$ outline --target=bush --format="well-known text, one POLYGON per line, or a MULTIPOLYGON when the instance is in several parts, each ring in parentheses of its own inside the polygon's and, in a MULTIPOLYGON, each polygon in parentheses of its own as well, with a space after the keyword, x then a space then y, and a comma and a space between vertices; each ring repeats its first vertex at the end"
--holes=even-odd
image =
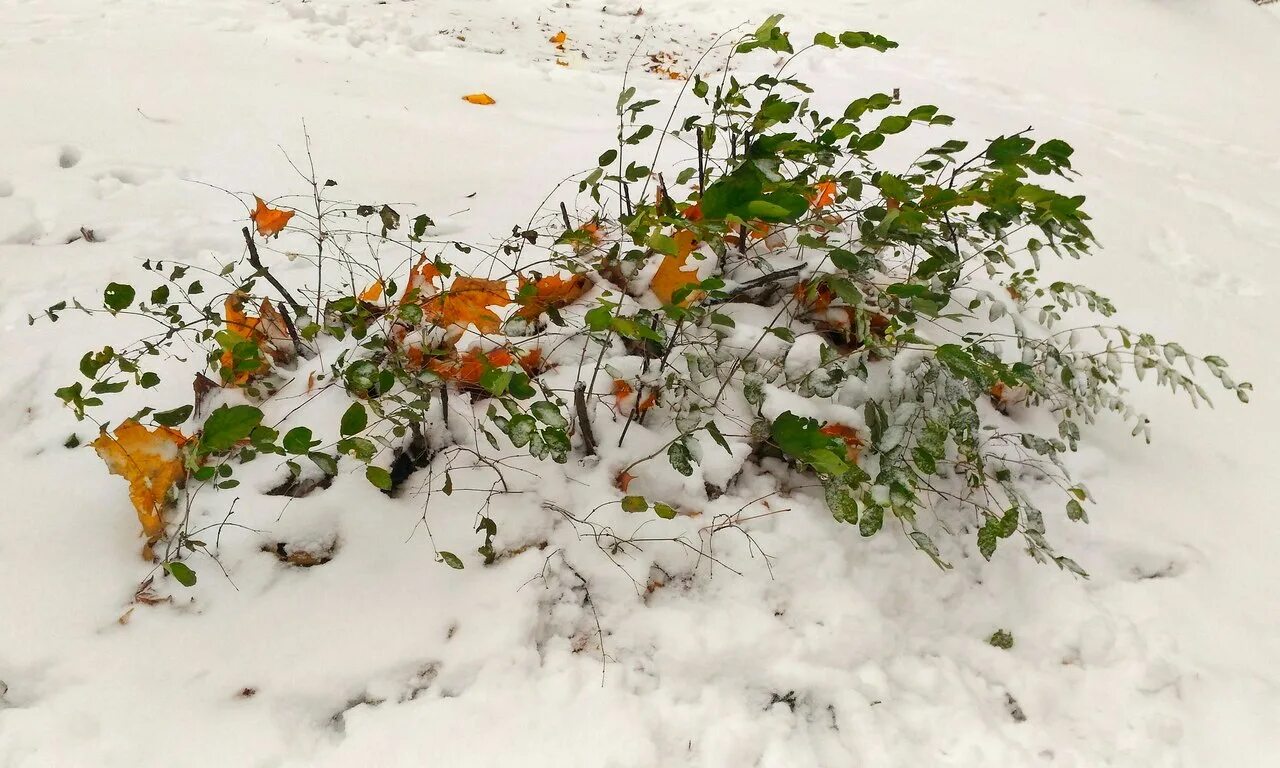
MULTIPOLYGON (((1111 323, 1113 304, 1085 286, 1039 278, 1044 257, 1080 258, 1095 244, 1080 197, 1050 187, 1073 176, 1070 145, 1018 132, 975 146, 953 138, 929 145, 910 166, 892 171, 876 166, 876 151, 908 131, 953 123, 933 105, 903 107, 895 93, 854 98, 841 114, 824 115, 809 102, 810 87, 784 73, 793 57, 815 48, 887 51, 897 44, 871 33, 820 34, 798 53, 776 17, 731 45, 730 61, 758 50, 785 57, 775 72, 748 81, 691 74, 662 129, 643 120, 657 104, 628 87, 617 98, 618 143, 577 179, 576 217, 565 202, 544 208, 494 250, 436 239, 429 215, 406 216, 384 204, 345 204, 329 198, 332 182, 312 180, 314 209, 288 211, 257 200, 244 258, 194 282, 188 264, 143 264, 157 282, 148 294, 115 282, 104 290, 101 309, 72 302, 88 315, 139 315, 160 323, 162 331, 119 350, 109 347, 83 355, 79 380, 56 393, 78 416, 100 424, 99 452, 142 493, 134 499, 151 542, 165 542, 162 562, 187 584, 195 575, 177 560, 203 546, 181 521, 165 525, 170 486, 234 488, 237 466, 256 460, 282 461, 290 475, 280 493, 298 495, 327 487, 330 478, 354 464, 376 488, 393 494, 415 469, 444 460, 442 492, 452 493, 451 456, 465 455, 494 473, 497 493, 506 487, 501 456, 512 447, 560 464, 619 452, 634 423, 659 436, 660 447, 617 472, 618 503, 625 510, 672 518, 678 505, 627 493, 629 483, 655 461, 690 477, 715 450, 778 475, 815 478, 835 519, 870 537, 892 520, 919 550, 948 568, 932 537, 945 530, 971 536, 984 558, 1016 535, 1033 557, 1084 574, 1047 542, 1045 516, 1027 492, 1034 484, 1055 484, 1067 519, 1085 523, 1089 492, 1072 481, 1062 460, 1100 413, 1113 413, 1149 439, 1149 421, 1125 400, 1126 371, 1184 393, 1195 405, 1210 399, 1195 374, 1205 372, 1245 402, 1251 386, 1231 380, 1225 362, 1111 323), (195 402, 134 413, 115 433, 96 417, 108 394, 162 383, 146 366, 181 343, 204 349, 208 375, 197 373, 195 402), (257 251, 285 226, 310 234, 316 279, 294 293, 278 281, 257 251), (346 400, 339 423, 309 422, 308 404, 319 392, 337 388, 346 400), (615 445, 601 445, 594 433, 613 408, 626 418, 615 445), (449 414, 475 413, 474 440, 460 441, 449 414), (205 414, 204 396, 220 388, 229 402, 205 414), (389 250, 414 256, 385 271, 379 256, 389 250), (472 277, 453 267, 455 253, 475 264, 472 277), (685 162, 666 161, 675 145, 687 148, 685 162), (284 391, 302 398, 282 408, 274 401, 284 391), (942 516, 955 524, 929 525, 924 515, 942 516)), ((491 562, 497 522, 484 513, 480 553, 491 562)), ((461 568, 462 558, 441 550, 440 561, 461 568)), ((51 321, 68 308, 65 301, 45 311, 51 321)))

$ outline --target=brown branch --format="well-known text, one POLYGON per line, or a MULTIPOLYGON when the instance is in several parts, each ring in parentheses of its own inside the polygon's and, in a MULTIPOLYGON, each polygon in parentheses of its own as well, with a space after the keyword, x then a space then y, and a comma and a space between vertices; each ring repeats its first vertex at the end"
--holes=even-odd
POLYGON ((297 314, 301 314, 305 308, 295 300, 292 296, 267 269, 261 262, 255 243, 248 227, 242 227, 242 233, 248 248, 249 262, 255 269, 261 275, 279 291, 297 314))
POLYGON ((588 456, 596 456, 596 443, 595 438, 587 409, 585 387, 585 383, 580 381, 575 386, 574 393, 575 409, 581 429, 585 451, 588 456))

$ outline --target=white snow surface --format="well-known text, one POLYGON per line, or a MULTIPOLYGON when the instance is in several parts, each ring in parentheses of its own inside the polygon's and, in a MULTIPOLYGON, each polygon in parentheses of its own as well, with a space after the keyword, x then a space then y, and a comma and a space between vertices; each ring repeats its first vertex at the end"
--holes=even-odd
MULTIPOLYGON (((831 103, 898 86, 907 102, 936 104, 958 119, 952 133, 975 141, 1026 127, 1069 140, 1103 249, 1087 261, 1053 267, 1115 299, 1125 323, 1224 357, 1257 389, 1255 403, 1198 410, 1148 387, 1135 395, 1153 418, 1155 443, 1145 447, 1117 423, 1099 426, 1071 465, 1099 501, 1088 527, 1051 520, 1050 538, 1092 574, 1081 581, 1005 547, 990 562, 957 549, 954 570, 942 573, 890 528, 868 541, 836 523, 814 496, 772 497, 768 513, 713 536, 716 561, 662 541, 612 561, 539 502, 570 497, 580 513, 613 498, 612 466, 548 471, 494 506, 501 560, 485 568, 474 554, 477 495, 383 497, 351 465, 328 491, 288 503, 242 487, 204 500, 215 522, 242 496, 219 548, 227 579, 206 559, 191 590, 159 577, 160 605, 131 605, 147 573, 125 487, 88 448, 64 449, 68 433, 92 438, 53 397, 85 350, 127 338, 131 327, 70 315, 29 328, 25 317, 70 294, 94 295, 106 281, 132 278, 145 258, 211 263, 239 254, 245 209, 222 189, 273 197, 308 192, 286 158, 302 158, 304 119, 319 172, 351 199, 416 202, 459 237, 494 240, 525 219, 561 177, 591 164, 612 143, 614 100, 631 50, 670 52, 685 63, 720 31, 773 13, 771 3, 694 0, 388 0, 0 0, 0 655, 0 765, 7 766, 841 766, 1266 766, 1280 764, 1280 512, 1272 476, 1280 347, 1271 338, 1280 286, 1280 16, 1247 0, 1109 0, 1103 2, 800 0, 782 4, 795 34, 865 28, 899 41, 896 52, 815 56, 799 70, 831 103), (284 566, 262 546, 336 543, 333 561, 307 569, 284 566), (437 563, 424 514, 436 545, 464 555, 462 572, 437 563), (546 38, 563 28, 570 39, 563 67, 546 38), (458 97, 488 91, 498 104, 477 108, 458 97), (997 628, 1014 634, 1009 651, 986 643, 997 628), (65 242, 85 226, 99 242, 65 242)), ((706 542, 711 521, 777 488, 759 475, 679 524, 692 542, 706 542)), ((670 97, 679 84, 632 72, 644 91, 670 97)), ((674 474, 647 490, 682 499, 674 474)))

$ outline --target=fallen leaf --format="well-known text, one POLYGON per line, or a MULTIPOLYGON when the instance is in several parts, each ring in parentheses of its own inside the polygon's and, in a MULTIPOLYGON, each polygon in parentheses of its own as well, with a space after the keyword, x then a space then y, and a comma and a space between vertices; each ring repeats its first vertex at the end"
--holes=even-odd
POLYGON ((802 280, 796 284, 793 293, 801 307, 810 312, 819 313, 825 312, 836 297, 834 291, 824 282, 819 282, 815 288, 811 282, 802 280))
POLYGON ((637 477, 624 470, 615 477, 615 484, 617 488, 625 493, 627 492, 630 484, 637 477))
POLYGON ((515 356, 505 348, 494 349, 486 353, 474 347, 460 357, 443 358, 435 357, 426 360, 426 368, 437 374, 443 379, 463 385, 477 386, 486 370, 493 368, 500 368, 508 366, 515 362, 515 356))
POLYGON ((567 37, 566 33, 563 30, 558 32, 549 39, 549 43, 550 42, 559 46, 563 44, 566 41, 567 37))
POLYGON ((463 96, 462 99, 472 104, 481 105, 492 105, 497 102, 492 97, 485 93, 481 92, 463 96))
POLYGON ((552 275, 531 281, 523 276, 519 276, 519 288, 516 299, 521 308, 515 312, 516 316, 531 322, 549 310, 562 308, 581 297, 590 288, 590 282, 585 275, 575 274, 566 279, 559 275, 552 275), (526 294, 525 287, 531 283, 534 287, 531 294, 526 294))
MULTIPOLYGON (((615 397, 616 403, 620 411, 625 409, 624 403, 632 395, 634 391, 630 384, 626 381, 621 379, 615 379, 613 385, 613 393, 615 397)), ((638 411, 642 414, 657 404, 657 391, 651 388, 645 399, 638 404, 638 411)))
POLYGON ((858 432, 853 428, 846 425, 835 423, 828 423, 818 430, 821 434, 839 439, 845 444, 848 459, 852 464, 857 464, 861 448, 864 444, 858 432))
POLYGON ((438 290, 435 280, 441 276, 441 272, 430 259, 424 254, 416 265, 411 269, 404 293, 399 301, 401 305, 411 301, 420 303, 437 294, 438 290))
POLYGON ((443 327, 455 326, 460 329, 472 325, 481 333, 495 333, 499 330, 501 322, 498 316, 488 307, 505 306, 512 303, 506 284, 502 281, 460 276, 454 279, 448 290, 430 298, 424 306, 424 313, 431 321, 443 327))
POLYGON ((569 62, 558 58, 554 62, 559 66, 566 67, 570 66, 569 62))
POLYGON ((110 473, 122 476, 129 482, 129 495, 145 534, 149 540, 157 539, 164 534, 164 508, 166 496, 175 483, 186 475, 181 450, 188 438, 178 431, 164 426, 150 430, 134 420, 126 420, 112 434, 102 433, 92 444, 98 454, 107 465, 110 473))
POLYGON ((259 340, 266 342, 266 350, 277 364, 290 365, 297 360, 298 351, 284 316, 267 299, 263 299, 260 308, 257 329, 259 340))
POLYGON ((384 289, 384 285, 382 280, 378 279, 367 288, 359 294, 359 300, 372 303, 378 301, 382 296, 384 289))
POLYGON ((543 359, 543 355, 541 347, 534 347, 519 356, 519 363, 529 377, 533 377, 545 371, 547 367, 543 359))
MULTIPOLYGON (((690 270, 685 269, 687 261, 697 244, 691 232, 683 230, 674 235, 678 250, 677 254, 664 256, 650 283, 650 288, 663 304, 671 304, 675 292, 685 286, 699 283, 696 266, 690 270)), ((685 305, 696 299, 695 292, 691 292, 680 304, 685 305)))
POLYGON ((255 195, 256 209, 251 215, 251 219, 256 227, 258 234, 264 237, 270 237, 278 234, 295 214, 295 212, 269 208, 263 200, 255 195))

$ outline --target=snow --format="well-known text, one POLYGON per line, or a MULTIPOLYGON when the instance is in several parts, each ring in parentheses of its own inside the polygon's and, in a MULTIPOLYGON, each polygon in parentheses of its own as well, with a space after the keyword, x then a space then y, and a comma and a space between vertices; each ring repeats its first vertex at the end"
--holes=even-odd
MULTIPOLYGON (((485 569, 472 554, 478 494, 388 499, 348 473, 328 491, 292 501, 253 493, 272 484, 267 466, 246 478, 234 521, 221 535, 224 579, 207 559, 192 590, 157 578, 158 605, 131 603, 148 572, 123 484, 88 450, 62 447, 77 425, 50 394, 71 379, 82 351, 128 338, 134 327, 74 316, 28 328, 26 314, 133 274, 144 258, 216 263, 239 254, 248 198, 307 194, 289 161, 304 160, 304 119, 319 173, 351 200, 413 201, 455 236, 492 242, 526 219, 555 183, 611 145, 613 105, 632 49, 668 52, 680 67, 721 31, 772 13, 771 3, 673 0, 530 3, 194 0, 6 0, 0 37, 0 287, 0 489, 0 766, 597 765, 601 766, 1272 765, 1280 758, 1280 602, 1274 588, 1280 521, 1270 475, 1280 351, 1267 337, 1280 278, 1280 206, 1272 182, 1280 168, 1280 16, 1247 0, 1041 4, 999 0, 976 6, 920 0, 794 1, 786 10, 795 33, 865 27, 902 43, 893 53, 817 57, 799 71, 833 103, 891 87, 957 117, 955 133, 979 139, 1028 125, 1071 142, 1103 250, 1087 261, 1053 267, 1115 299, 1125 322, 1224 357, 1258 388, 1254 404, 1195 411, 1153 389, 1138 395, 1154 422, 1155 444, 1144 447, 1116 423, 1097 428, 1071 466, 1099 500, 1090 527, 1056 525, 1051 536, 1093 575, 1085 582, 1002 549, 988 565, 972 553, 942 573, 891 529, 867 541, 835 523, 800 477, 747 476, 732 494, 704 502, 701 479, 648 471, 635 488, 701 515, 634 523, 614 505, 596 514, 623 535, 682 536, 695 547, 656 541, 613 561, 542 498, 558 498, 576 519, 617 498, 614 462, 520 475, 518 493, 495 502, 500 562, 485 569), (276 543, 309 550, 335 546, 332 561, 305 569, 281 563, 276 543), (437 563, 432 545, 464 554, 463 572, 437 563), (546 37, 563 28, 570 38, 562 67, 546 37), (986 643, 997 628, 1014 634, 1009 651, 986 643), (498 104, 473 107, 460 95, 488 91, 498 104)), ((736 460, 703 439, 707 479, 722 479, 736 460)), ((305 261, 287 261, 285 237, 273 257, 283 278, 304 280, 305 261)), ((632 71, 643 91, 670 96, 677 84, 632 71)), ((234 493, 203 497, 203 513, 222 519, 234 493)), ((455 468, 457 487, 487 487, 491 476, 455 468)), ((627 445, 639 454, 662 443, 634 426, 627 445)), ((600 441, 616 441, 623 422, 600 418, 600 441)))

